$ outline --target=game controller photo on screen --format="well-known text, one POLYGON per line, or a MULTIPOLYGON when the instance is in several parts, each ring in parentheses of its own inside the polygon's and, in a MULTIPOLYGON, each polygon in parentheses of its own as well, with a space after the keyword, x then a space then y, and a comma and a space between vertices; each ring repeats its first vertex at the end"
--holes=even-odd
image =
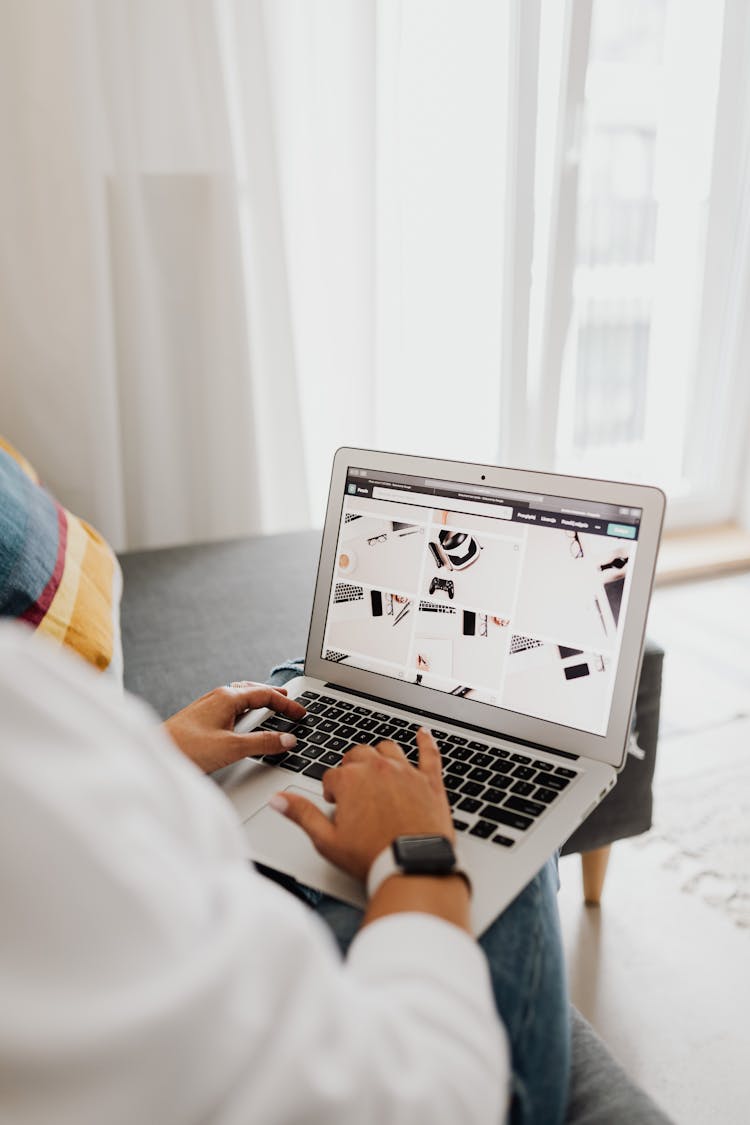
POLYGON ((468 531, 459 526, 434 525, 428 526, 427 559, 420 586, 422 596, 433 600, 480 608, 507 616, 515 597, 520 565, 520 534, 501 538, 476 531, 468 531))

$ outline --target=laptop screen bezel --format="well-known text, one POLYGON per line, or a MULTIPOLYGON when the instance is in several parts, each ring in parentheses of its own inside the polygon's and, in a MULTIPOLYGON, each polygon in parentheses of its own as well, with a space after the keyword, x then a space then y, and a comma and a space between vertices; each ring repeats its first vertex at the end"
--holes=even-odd
POLYGON ((646 623, 666 502, 663 491, 651 486, 437 459, 342 446, 334 457, 305 661, 305 675, 407 708, 484 730, 621 767, 625 759, 631 714, 637 687, 646 623), (493 705, 459 697, 382 674, 323 659, 321 654, 334 574, 334 568, 348 468, 353 467, 524 492, 530 492, 641 509, 641 521, 607 729, 605 734, 593 734, 493 705))

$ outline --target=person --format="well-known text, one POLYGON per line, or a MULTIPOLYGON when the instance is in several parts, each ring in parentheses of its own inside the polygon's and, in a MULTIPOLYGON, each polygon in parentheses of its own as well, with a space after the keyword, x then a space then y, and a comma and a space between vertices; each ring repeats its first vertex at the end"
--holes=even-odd
MULTIPOLYGON (((176 1122, 446 1122, 558 1122, 565 1119, 569 1062, 568 1009, 555 898, 557 869, 551 860, 477 943, 469 930, 470 890, 462 876, 390 876, 377 888, 364 913, 246 862, 246 846, 232 809, 207 774, 241 758, 286 749, 279 734, 234 732, 235 719, 248 709, 265 705, 295 720, 305 712, 282 687, 241 682, 209 692, 158 727, 138 701, 122 700, 87 668, 43 642, 7 626, 0 631, 0 879, 3 1004, 0 1008, 0 1119, 17 1123, 176 1122)), ((363 880, 376 856, 398 835, 428 833, 454 838, 437 745, 427 729, 418 732, 419 764, 415 769, 395 742, 351 748, 341 765, 324 776, 324 792, 337 806, 332 822, 302 797, 280 797, 275 806, 304 829, 322 855, 363 880)))

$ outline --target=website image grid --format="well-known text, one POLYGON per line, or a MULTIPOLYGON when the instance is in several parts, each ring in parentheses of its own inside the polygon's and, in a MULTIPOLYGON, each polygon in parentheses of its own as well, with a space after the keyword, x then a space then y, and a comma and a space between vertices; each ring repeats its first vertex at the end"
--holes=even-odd
POLYGON ((322 657, 592 733, 603 734, 607 726, 636 542, 631 539, 539 526, 461 511, 460 500, 451 508, 410 504, 406 492, 397 502, 347 494, 344 499, 322 657))

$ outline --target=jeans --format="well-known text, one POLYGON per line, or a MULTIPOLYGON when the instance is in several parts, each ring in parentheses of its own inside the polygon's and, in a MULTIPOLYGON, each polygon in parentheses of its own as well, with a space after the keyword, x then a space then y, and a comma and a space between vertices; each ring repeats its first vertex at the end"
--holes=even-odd
MULTIPOLYGON (((513 1125, 557 1125, 565 1120, 570 1064, 570 1035, 568 998, 556 896, 559 885, 556 853, 478 940, 489 964, 496 1005, 510 1041, 512 1070, 512 1097, 508 1120, 513 1125)), ((292 878, 259 866, 261 871, 304 900, 328 924, 344 956, 360 925, 362 911, 296 882, 292 878)), ((302 670, 296 661, 275 668, 269 681, 279 687, 302 670)))

